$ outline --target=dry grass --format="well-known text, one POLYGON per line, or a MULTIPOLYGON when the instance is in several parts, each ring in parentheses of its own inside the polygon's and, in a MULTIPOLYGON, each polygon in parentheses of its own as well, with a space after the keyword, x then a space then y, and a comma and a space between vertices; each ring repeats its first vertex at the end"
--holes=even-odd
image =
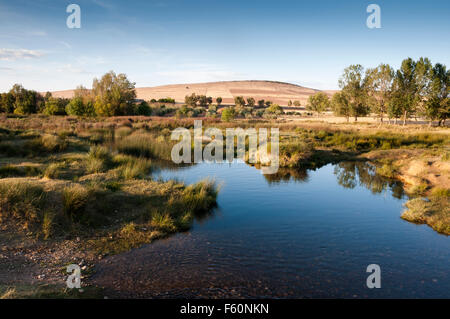
POLYGON ((405 204, 406 209, 403 213, 401 217, 408 221, 419 224, 426 224, 428 225, 438 232, 446 235, 450 235, 450 211, 448 197, 441 198, 433 198, 430 200, 426 200, 422 198, 416 198, 409 201, 405 204))

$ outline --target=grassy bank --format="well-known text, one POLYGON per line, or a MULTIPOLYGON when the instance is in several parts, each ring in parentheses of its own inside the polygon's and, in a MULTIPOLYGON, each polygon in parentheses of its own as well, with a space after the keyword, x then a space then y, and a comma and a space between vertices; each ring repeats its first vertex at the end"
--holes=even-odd
POLYGON ((5 268, 6 277, 0 276, 1 297, 23 298, 44 296, 67 297, 79 297, 61 287, 61 279, 67 275, 60 270, 73 259, 82 260, 91 265, 98 259, 110 254, 116 254, 177 232, 189 231, 195 218, 201 218, 210 213, 216 202, 218 189, 213 181, 207 180, 189 186, 176 181, 162 181, 152 179, 151 174, 157 163, 170 159, 171 143, 165 143, 167 133, 143 126, 131 127, 125 123, 115 126, 92 126, 77 121, 79 127, 34 127, 37 120, 24 118, 24 127, 13 126, 0 128, 0 226, 1 232, 0 269, 5 268), (23 285, 9 286, 8 277, 22 278, 23 285), (30 273, 20 270, 31 261, 30 273), (36 290, 36 283, 36 279, 44 288, 36 290), (52 286, 56 280, 59 284, 52 286))
MULTIPOLYGON (((50 284, 62 278, 61 267, 74 260, 84 260, 88 268, 105 255, 120 253, 174 233, 189 230, 195 218, 202 218, 210 213, 215 204, 218 189, 213 181, 203 181, 194 185, 185 185, 176 181, 161 181, 152 179, 151 174, 160 164, 171 166, 170 155, 173 143, 170 139, 171 131, 179 126, 193 130, 193 119, 182 119, 147 117, 122 117, 85 119, 69 117, 0 117, 0 239, 3 244, 0 254, 8 257, 0 261, 0 269, 23 278, 21 267, 29 261, 37 267, 32 269, 23 286, 28 288, 37 273, 49 269, 41 283, 50 284)), ((370 162, 375 165, 377 174, 403 182, 405 191, 411 198, 402 217, 410 222, 427 224, 440 233, 450 235, 449 191, 450 161, 448 129, 419 126, 404 127, 361 124, 355 125, 334 125, 319 123, 293 123, 283 120, 241 120, 237 122, 223 123, 215 119, 208 119, 203 122, 203 128, 216 127, 223 130, 234 127, 251 128, 279 127, 280 131, 280 170, 277 176, 267 176, 268 181, 293 177, 300 180, 304 177, 301 170, 318 168, 329 163, 338 163, 343 161, 370 162)), ((0 271, 0 290, 4 296, 34 296, 26 288, 8 286, 0 271)), ((374 191, 386 186, 371 175, 366 182, 374 191)), ((49 289, 57 295, 60 287, 49 289)))

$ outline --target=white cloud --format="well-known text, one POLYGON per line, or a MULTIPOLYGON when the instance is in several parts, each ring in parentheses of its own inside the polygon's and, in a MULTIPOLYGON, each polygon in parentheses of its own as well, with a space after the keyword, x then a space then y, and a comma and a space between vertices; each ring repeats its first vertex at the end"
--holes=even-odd
POLYGON ((2 48, 4 49, 0 49, 0 60, 10 61, 22 59, 29 59, 38 58, 44 55, 45 54, 41 51, 36 50, 18 49, 8 49, 2 48))
POLYGON ((64 41, 62 41, 58 42, 66 47, 66 48, 71 49, 72 49, 72 46, 68 43, 64 41))

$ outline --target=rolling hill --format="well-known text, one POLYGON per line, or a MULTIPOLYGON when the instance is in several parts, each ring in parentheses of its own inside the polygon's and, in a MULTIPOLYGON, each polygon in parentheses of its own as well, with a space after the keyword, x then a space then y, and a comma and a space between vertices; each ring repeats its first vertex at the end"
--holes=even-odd
MULTIPOLYGON (((174 98, 177 103, 184 103, 185 96, 193 93, 203 95, 210 96, 214 98, 223 97, 223 104, 234 104, 234 97, 241 96, 245 98, 252 97, 257 101, 262 99, 271 101, 284 106, 288 105, 289 100, 293 101, 298 100, 303 107, 306 104, 308 97, 320 91, 315 89, 308 88, 293 84, 281 82, 269 81, 260 81, 253 80, 249 81, 232 81, 169 85, 150 87, 136 88, 137 98, 145 100, 157 99, 169 97, 174 98)), ((66 90, 64 91, 56 91, 52 92, 53 96, 69 98, 73 96, 73 90, 66 90)), ((331 96, 332 91, 323 91, 331 96)))

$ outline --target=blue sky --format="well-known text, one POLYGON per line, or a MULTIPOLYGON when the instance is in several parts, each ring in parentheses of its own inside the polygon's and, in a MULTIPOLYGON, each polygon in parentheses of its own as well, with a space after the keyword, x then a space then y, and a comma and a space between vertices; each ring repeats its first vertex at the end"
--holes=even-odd
POLYGON ((391 0, 358 1, 354 0, 339 1, 325 0, 306 1, 226 0, 157 0, 135 1, 81 0, 33 0, 0 0, 0 91, 6 91, 15 83, 22 83, 25 87, 39 91, 69 89, 81 84, 90 87, 93 79, 110 70, 126 74, 139 87, 178 83, 232 80, 269 80, 284 81, 321 89, 337 89, 337 81, 345 66, 358 63, 372 68, 382 62, 398 67, 403 58, 427 56, 434 62, 441 62, 450 67, 450 0, 409 1, 391 0), (66 25, 66 6, 76 2, 81 8, 81 29, 69 29, 66 25), (381 7, 381 29, 368 29, 366 7, 374 2, 381 7))

